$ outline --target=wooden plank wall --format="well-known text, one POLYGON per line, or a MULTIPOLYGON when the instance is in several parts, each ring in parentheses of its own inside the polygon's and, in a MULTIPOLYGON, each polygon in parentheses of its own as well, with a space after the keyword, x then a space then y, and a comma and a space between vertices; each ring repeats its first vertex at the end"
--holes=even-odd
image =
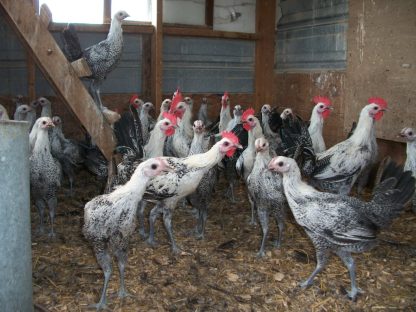
POLYGON ((366 103, 368 98, 372 96, 379 96, 385 98, 389 105, 390 109, 377 124, 377 137, 388 140, 403 141, 396 136, 403 127, 416 127, 416 90, 415 86, 416 78, 416 1, 412 0, 393 1, 383 0, 373 1, 369 0, 349 1, 348 63, 346 76, 345 125, 349 125, 353 120, 357 120, 359 112, 366 103))

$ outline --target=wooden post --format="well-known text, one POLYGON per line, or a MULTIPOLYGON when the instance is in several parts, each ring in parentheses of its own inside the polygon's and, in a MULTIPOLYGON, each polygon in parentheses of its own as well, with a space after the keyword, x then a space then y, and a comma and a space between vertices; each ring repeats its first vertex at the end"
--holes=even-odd
POLYGON ((213 27, 214 11, 214 0, 206 0, 205 5, 205 24, 206 26, 211 28, 213 27))
POLYGON ((116 141, 112 129, 79 78, 50 33, 44 21, 36 13, 31 1, 0 0, 0 8, 27 50, 53 88, 55 92, 62 101, 69 106, 90 134, 94 141, 101 150, 104 156, 109 160, 112 155, 116 141))
POLYGON ((157 116, 162 100, 162 93, 163 71, 163 0, 153 0, 152 4, 152 23, 155 28, 152 37, 152 47, 151 47, 153 59, 152 60, 151 87, 152 101, 155 106, 156 114, 157 116))
POLYGON ((276 0, 263 0, 261 1, 256 1, 256 32, 258 39, 256 42, 255 57, 255 106, 257 110, 265 103, 273 104, 275 100, 274 79, 275 47, 274 45, 275 39, 275 27, 276 19, 275 15, 276 9, 276 0))

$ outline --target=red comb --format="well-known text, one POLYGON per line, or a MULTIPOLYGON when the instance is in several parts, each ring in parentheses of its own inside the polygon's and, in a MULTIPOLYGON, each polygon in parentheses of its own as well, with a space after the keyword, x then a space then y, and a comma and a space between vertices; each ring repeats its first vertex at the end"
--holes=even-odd
POLYGON ((137 94, 133 94, 130 98, 129 103, 132 104, 133 104, 136 99, 139 99, 139 95, 137 94))
POLYGON ((176 126, 177 122, 177 118, 174 114, 166 113, 168 112, 163 112, 162 116, 167 119, 169 119, 172 124, 172 125, 176 126))
POLYGON ((184 102, 183 97, 179 89, 177 89, 174 93, 174 95, 172 99, 172 102, 170 108, 170 112, 173 112, 176 108, 179 102, 184 102))
POLYGON ((331 100, 330 102, 329 98, 321 96, 315 96, 313 99, 313 101, 315 104, 322 103, 326 105, 327 106, 331 106, 331 100))
POLYGON ((227 100, 229 97, 229 93, 226 91, 225 90, 223 97, 222 95, 222 100, 227 100))
POLYGON ((242 121, 246 121, 248 117, 248 116, 256 114, 255 113, 255 112, 253 108, 250 108, 246 110, 243 113, 242 117, 242 121))
POLYGON ((379 105, 381 108, 386 109, 387 107, 387 103, 383 98, 377 97, 372 97, 368 99, 368 104, 372 104, 373 103, 379 105))
POLYGON ((226 138, 230 140, 233 144, 239 144, 239 140, 238 137, 232 132, 225 131, 221 132, 221 134, 222 138, 226 138))

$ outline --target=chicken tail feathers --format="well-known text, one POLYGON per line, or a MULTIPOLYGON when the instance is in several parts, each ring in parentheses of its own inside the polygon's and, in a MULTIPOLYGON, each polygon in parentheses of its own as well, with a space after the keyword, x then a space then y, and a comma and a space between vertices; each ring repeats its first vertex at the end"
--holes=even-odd
POLYGON ((403 209, 405 204, 412 198, 415 191, 415 180, 410 171, 404 171, 402 166, 398 165, 394 161, 389 161, 385 166, 381 176, 380 184, 377 185, 373 191, 373 198, 367 209, 367 215, 373 223, 379 227, 386 227, 403 209))

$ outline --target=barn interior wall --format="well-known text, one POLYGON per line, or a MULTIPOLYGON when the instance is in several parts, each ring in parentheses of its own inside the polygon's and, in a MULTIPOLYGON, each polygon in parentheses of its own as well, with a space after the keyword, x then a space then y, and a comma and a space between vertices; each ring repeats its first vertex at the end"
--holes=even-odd
MULTIPOLYGON (((291 72, 275 70, 275 87, 278 106, 293 106, 298 113, 304 118, 309 118, 311 110, 313 96, 318 94, 330 97, 334 104, 334 111, 324 124, 324 137, 329 147, 345 138, 350 129, 352 121, 357 120, 359 112, 370 96, 379 96, 385 98, 391 108, 376 125, 379 148, 379 159, 389 154, 397 161, 403 162, 405 158, 405 146, 396 135, 405 126, 415 127, 416 99, 416 92, 414 86, 416 79, 416 23, 416 2, 410 0, 397 2, 385 0, 372 1, 368 0, 349 0, 348 5, 348 26, 346 32, 347 51, 346 56, 346 68, 341 70, 333 70, 329 69, 291 72)), ((300 6, 300 10, 308 10, 300 6)))

